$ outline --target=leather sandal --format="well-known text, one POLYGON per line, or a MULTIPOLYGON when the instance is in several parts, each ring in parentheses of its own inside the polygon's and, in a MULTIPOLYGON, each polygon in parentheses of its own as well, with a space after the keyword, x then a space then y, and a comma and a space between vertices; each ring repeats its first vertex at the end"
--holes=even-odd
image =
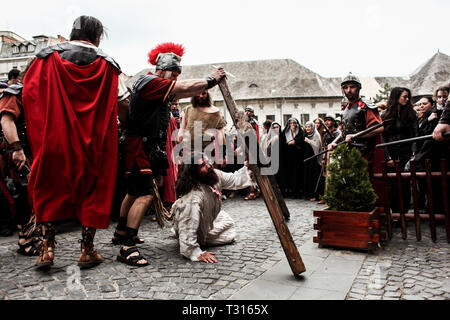
POLYGON ((94 248, 93 242, 85 244, 84 242, 81 242, 81 250, 82 252, 78 262, 78 266, 83 269, 86 268, 90 268, 95 266, 103 262, 103 258, 97 252, 94 248))
POLYGON ((40 253, 40 248, 41 244, 39 239, 29 238, 28 238, 24 235, 19 233, 19 243, 18 241, 19 249, 16 251, 20 254, 26 256, 38 256, 40 253), (30 240, 22 244, 20 242, 21 239, 30 240))
POLYGON ((40 252, 39 256, 36 260, 34 265, 38 268, 44 268, 49 267, 54 264, 53 259, 54 261, 54 250, 56 241, 54 240, 43 240, 40 248, 40 252), (49 253, 53 253, 53 257, 50 257, 49 253))
POLYGON ((117 257, 117 261, 127 264, 131 266, 141 267, 149 265, 150 264, 146 261, 145 263, 141 264, 137 263, 141 260, 146 260, 139 252, 137 247, 132 247, 130 248, 125 250, 122 248, 120 249, 120 253, 117 257), (136 251, 139 255, 132 256, 133 252, 134 254, 136 251))
POLYGON ((42 242, 39 238, 39 230, 36 226, 35 219, 34 215, 30 218, 29 222, 24 225, 18 225, 18 231, 19 241, 18 243, 19 249, 16 251, 20 254, 27 256, 38 256, 40 253, 40 249, 42 242), (21 240, 25 240, 24 243, 21 243, 21 240))
POLYGON ((82 240, 80 240, 81 244, 81 254, 77 265, 81 268, 90 268, 95 266, 103 262, 103 258, 98 254, 94 248, 94 243, 93 243, 96 231, 95 228, 83 226, 82 229, 82 240))

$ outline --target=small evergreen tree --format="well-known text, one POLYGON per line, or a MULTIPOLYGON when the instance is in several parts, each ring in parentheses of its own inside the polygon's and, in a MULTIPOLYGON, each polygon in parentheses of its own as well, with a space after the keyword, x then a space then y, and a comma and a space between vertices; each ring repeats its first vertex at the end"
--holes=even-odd
POLYGON ((338 146, 331 156, 330 163, 328 167, 328 181, 324 197, 323 197, 331 210, 344 211, 369 211, 373 209, 376 201, 376 194, 370 181, 367 169, 367 161, 361 155, 359 151, 355 148, 350 149, 345 143, 338 146))
POLYGON ((392 87, 387 83, 385 83, 382 89, 379 90, 374 99, 373 98, 374 103, 377 103, 383 101, 387 101, 387 100, 392 89, 392 87))

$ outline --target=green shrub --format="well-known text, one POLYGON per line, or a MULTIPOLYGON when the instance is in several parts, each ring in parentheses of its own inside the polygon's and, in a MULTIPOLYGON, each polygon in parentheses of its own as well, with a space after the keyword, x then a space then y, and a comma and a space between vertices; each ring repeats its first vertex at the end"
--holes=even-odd
POLYGON ((329 206, 329 210, 346 211, 369 211, 373 209, 376 201, 376 194, 370 181, 367 169, 367 161, 361 155, 359 151, 355 148, 350 149, 345 143, 338 146, 331 156, 328 168, 328 179, 324 199, 329 206))

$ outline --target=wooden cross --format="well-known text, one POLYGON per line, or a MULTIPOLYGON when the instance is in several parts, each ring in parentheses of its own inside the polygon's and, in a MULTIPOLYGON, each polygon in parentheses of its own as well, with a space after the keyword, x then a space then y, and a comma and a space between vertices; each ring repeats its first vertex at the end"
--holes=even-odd
MULTIPOLYGON (((300 255, 289 230, 283 217, 289 217, 289 212, 286 205, 274 176, 272 175, 260 175, 260 168, 255 164, 249 164, 249 168, 254 174, 257 182, 274 225, 284 251, 294 276, 297 276, 306 270, 300 255)), ((218 85, 222 93, 224 100, 234 124, 237 129, 241 129, 237 119, 238 110, 235 102, 231 95, 226 79, 223 78, 218 85)), ((245 149, 247 155, 250 153, 250 148, 246 145, 245 149)), ((253 141, 256 141, 256 135, 253 141)), ((255 135, 257 134, 253 131, 252 131, 255 135)), ((239 135, 239 130, 237 130, 239 135)))

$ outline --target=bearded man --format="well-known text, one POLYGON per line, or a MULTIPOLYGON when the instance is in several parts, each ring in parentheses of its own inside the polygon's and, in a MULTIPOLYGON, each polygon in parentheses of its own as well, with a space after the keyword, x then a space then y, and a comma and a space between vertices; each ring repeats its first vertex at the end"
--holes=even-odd
POLYGON ((360 96, 360 91, 362 86, 359 78, 350 73, 341 81, 341 88, 348 102, 343 107, 342 119, 343 129, 340 135, 328 145, 328 150, 333 150, 339 141, 344 140, 351 146, 356 147, 361 153, 364 158, 374 165, 375 172, 381 172, 381 162, 384 158, 382 152, 376 153, 375 145, 381 142, 381 134, 384 130, 383 126, 361 137, 358 141, 353 141, 353 136, 359 132, 364 130, 372 126, 382 122, 376 106, 364 100, 360 96))
POLYGON ((192 153, 190 159, 190 163, 185 163, 177 181, 177 194, 182 197, 172 205, 173 220, 174 224, 172 231, 174 237, 178 238, 181 255, 193 261, 202 261, 208 263, 219 262, 212 252, 202 251, 201 246, 210 246, 228 244, 234 242, 236 235, 233 219, 225 211, 221 210, 222 202, 222 189, 233 190, 239 190, 253 185, 248 168, 244 166, 234 173, 226 173, 213 168, 211 163, 200 153, 192 153))
POLYGON ((140 76, 133 85, 131 94, 130 109, 125 137, 125 165, 127 181, 127 193, 121 205, 119 221, 112 242, 116 244, 122 244, 117 260, 126 264, 140 267, 148 265, 148 261, 140 254, 136 245, 141 242, 137 235, 142 218, 154 199, 155 195, 154 179, 158 180, 167 174, 169 166, 166 152, 167 134, 170 117, 170 102, 174 100, 193 96, 216 85, 225 75, 224 68, 218 68, 209 76, 205 79, 195 79, 176 81, 182 70, 180 63, 184 50, 182 45, 170 43, 164 43, 159 45, 149 53, 149 62, 157 67, 155 72, 140 76))

